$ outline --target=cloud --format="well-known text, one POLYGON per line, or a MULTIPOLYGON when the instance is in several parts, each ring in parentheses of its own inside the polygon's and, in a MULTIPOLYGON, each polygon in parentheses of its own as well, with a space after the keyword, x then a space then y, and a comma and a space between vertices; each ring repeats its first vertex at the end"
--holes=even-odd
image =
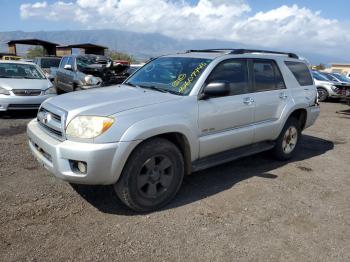
POLYGON ((55 21, 71 21, 76 22, 87 28, 104 29, 116 29, 130 31, 150 33, 159 33, 179 39, 212 39, 229 40, 241 43, 285 50, 302 50, 317 53, 323 53, 330 54, 350 51, 350 36, 347 32, 348 25, 339 21, 323 18, 320 12, 297 6, 284 6, 265 12, 260 12, 253 14, 247 0, 200 0, 195 4, 190 4, 184 0, 78 0, 69 2, 57 1, 50 4, 44 1, 31 4, 22 4, 20 10, 22 19, 41 19, 55 21))

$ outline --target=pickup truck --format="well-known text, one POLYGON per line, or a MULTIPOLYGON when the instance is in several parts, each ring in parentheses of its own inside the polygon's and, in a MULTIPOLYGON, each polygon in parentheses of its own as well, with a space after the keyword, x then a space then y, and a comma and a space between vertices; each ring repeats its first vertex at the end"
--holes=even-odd
POLYGON ((128 65, 120 64, 114 65, 112 60, 104 56, 90 55, 71 55, 62 57, 58 70, 56 72, 54 83, 58 94, 75 91, 101 87, 104 86, 108 86, 122 83, 127 77, 126 71, 129 67, 128 65))

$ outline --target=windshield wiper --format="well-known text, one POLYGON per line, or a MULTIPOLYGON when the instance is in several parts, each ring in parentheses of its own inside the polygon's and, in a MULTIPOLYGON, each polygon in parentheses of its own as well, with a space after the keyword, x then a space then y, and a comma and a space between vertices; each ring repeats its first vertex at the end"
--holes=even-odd
POLYGON ((183 96, 183 93, 173 90, 166 89, 165 91, 167 91, 169 93, 178 95, 183 96))
POLYGON ((182 93, 174 90, 166 89, 161 88, 153 85, 138 85, 128 82, 124 83, 124 84, 134 87, 149 89, 157 91, 164 93, 169 93, 179 95, 183 95, 182 93))
POLYGON ((123 84, 128 85, 134 87, 141 87, 137 85, 129 82, 127 82, 123 84))
POLYGON ((165 93, 168 91, 166 90, 155 86, 151 86, 141 85, 139 86, 146 89, 149 89, 165 93))

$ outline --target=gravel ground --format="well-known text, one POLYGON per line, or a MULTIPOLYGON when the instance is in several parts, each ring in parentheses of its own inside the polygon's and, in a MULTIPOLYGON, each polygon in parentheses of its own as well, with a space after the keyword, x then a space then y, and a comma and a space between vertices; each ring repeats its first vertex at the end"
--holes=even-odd
POLYGON ((304 132, 301 149, 295 160, 285 163, 274 161, 265 153, 249 157, 188 176, 175 200, 163 210, 148 214, 134 213, 123 206, 114 195, 112 187, 74 186, 56 179, 36 163, 27 148, 26 124, 36 113, 0 114, 0 260, 5 261, 162 261, 350 261, 350 123, 350 107, 336 103, 323 103, 321 116, 315 125, 304 132))

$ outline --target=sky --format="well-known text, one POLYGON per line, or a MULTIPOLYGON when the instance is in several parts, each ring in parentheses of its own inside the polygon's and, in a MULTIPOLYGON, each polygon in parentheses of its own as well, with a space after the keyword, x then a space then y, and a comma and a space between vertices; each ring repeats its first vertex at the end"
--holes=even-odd
POLYGON ((149 33, 158 33, 179 39, 216 39, 233 41, 239 43, 249 44, 272 48, 300 50, 329 54, 350 53, 350 36, 349 32, 350 24, 350 0, 321 1, 309 0, 169 0, 0 0, 1 19, 0 31, 12 31, 16 30, 29 31, 38 31, 88 29, 115 29, 129 31, 149 33))

